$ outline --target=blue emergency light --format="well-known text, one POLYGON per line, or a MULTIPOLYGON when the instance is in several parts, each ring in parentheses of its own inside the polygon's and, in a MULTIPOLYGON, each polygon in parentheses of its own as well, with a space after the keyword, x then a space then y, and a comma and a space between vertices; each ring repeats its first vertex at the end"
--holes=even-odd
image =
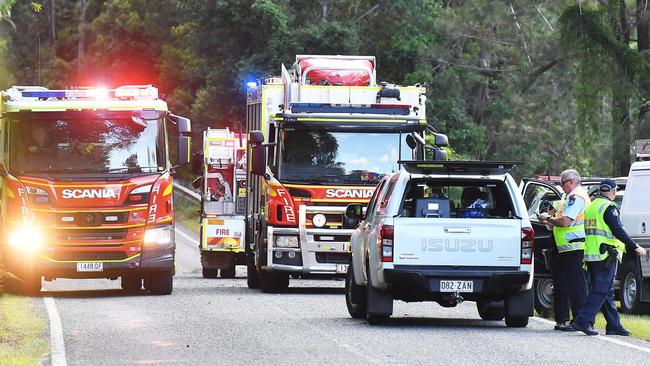
POLYGON ((51 98, 65 98, 66 96, 66 91, 23 91, 22 94, 23 97, 30 98, 48 99, 51 98))

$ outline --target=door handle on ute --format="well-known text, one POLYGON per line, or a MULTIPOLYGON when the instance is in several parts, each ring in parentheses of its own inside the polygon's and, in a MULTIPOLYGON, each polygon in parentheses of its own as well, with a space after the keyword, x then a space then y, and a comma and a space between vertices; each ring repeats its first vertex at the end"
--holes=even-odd
POLYGON ((646 226, 645 222, 643 222, 641 227, 641 231, 642 233, 646 233, 646 226))
POLYGON ((444 230, 445 233, 471 233, 471 228, 467 227, 445 227, 444 230))

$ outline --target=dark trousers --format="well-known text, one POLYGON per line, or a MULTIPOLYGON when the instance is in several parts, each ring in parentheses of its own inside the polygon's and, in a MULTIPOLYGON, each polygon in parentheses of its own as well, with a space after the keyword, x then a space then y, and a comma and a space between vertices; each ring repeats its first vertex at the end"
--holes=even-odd
POLYGON ((606 330, 617 330, 622 328, 620 321, 620 317, 614 301, 614 296, 613 285, 617 269, 618 262, 612 263, 609 269, 605 268, 606 260, 598 262, 588 262, 588 271, 590 279, 590 284, 589 293, 585 304, 576 318, 575 323, 581 326, 585 327, 589 324, 593 325, 596 316, 599 310, 602 312, 607 322, 606 330))
POLYGON ((570 308, 574 318, 576 317, 580 309, 585 303, 588 292, 586 278, 586 274, 582 267, 584 251, 581 250, 558 253, 556 257, 553 270, 554 292, 554 312, 556 323, 566 322, 570 320, 570 308))

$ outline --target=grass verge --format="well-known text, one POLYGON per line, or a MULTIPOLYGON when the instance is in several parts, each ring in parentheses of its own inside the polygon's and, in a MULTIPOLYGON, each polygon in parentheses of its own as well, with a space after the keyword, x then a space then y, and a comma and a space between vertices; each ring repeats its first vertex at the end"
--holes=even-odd
MULTIPOLYGON (((632 315, 620 314, 621 322, 625 328, 630 331, 632 337, 648 341, 650 341, 650 316, 646 315, 632 315)), ((595 328, 604 330, 606 326, 606 322, 602 314, 599 313, 596 319, 595 328)))
POLYGON ((0 365, 37 365, 41 363, 43 356, 48 351, 48 343, 44 335, 45 324, 45 320, 36 313, 31 304, 32 299, 24 297, 15 296, 7 294, 0 294, 0 365))
POLYGON ((200 204, 197 202, 184 197, 180 194, 174 196, 174 201, 175 219, 181 224, 194 232, 198 233, 200 228, 200 217, 199 213, 200 209, 200 204))

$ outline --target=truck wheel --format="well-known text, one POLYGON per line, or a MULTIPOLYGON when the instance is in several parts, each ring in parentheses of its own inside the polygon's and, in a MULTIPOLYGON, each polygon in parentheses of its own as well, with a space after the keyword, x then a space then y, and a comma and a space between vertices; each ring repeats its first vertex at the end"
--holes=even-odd
POLYGON ((121 287, 124 291, 128 293, 132 293, 140 291, 142 287, 142 277, 138 275, 123 275, 121 278, 121 287))
POLYGON ((505 316, 505 312, 504 305, 503 301, 477 301, 476 304, 479 315, 483 320, 498 321, 502 320, 505 316))
POLYGON ((545 318, 549 318, 553 313, 554 305, 553 298, 554 300, 553 291, 553 283, 552 279, 548 278, 542 278, 534 280, 534 306, 536 310, 540 317, 545 318))
POLYGON ((640 277, 637 273, 635 263, 632 261, 627 261, 621 269, 620 274, 621 281, 619 291, 619 296, 622 312, 628 314, 638 314, 643 312, 643 305, 640 300, 640 296, 641 284, 640 277))
POLYGON ((289 284, 289 278, 288 274, 273 272, 263 271, 259 272, 259 282, 260 288, 263 292, 268 293, 274 293, 281 292, 286 290, 289 284))
POLYGON ((247 256, 247 285, 249 289, 260 289, 259 277, 259 273, 258 272, 251 254, 247 256))
POLYGON ((39 296, 42 287, 41 276, 39 275, 33 275, 25 275, 21 280, 23 281, 20 283, 18 283, 19 289, 18 293, 28 296, 39 296))
POLYGON ((357 285, 354 278, 354 272, 351 263, 346 276, 345 287, 345 295, 347 308, 351 317, 355 319, 364 319, 367 315, 367 306, 366 291, 365 287, 357 285))
POLYGON ((235 278, 236 274, 236 269, 234 264, 233 263, 232 267, 224 269, 220 269, 220 274, 221 278, 227 278, 232 279, 230 278, 235 278))
POLYGON ((217 278, 218 270, 219 269, 213 268, 207 268, 203 267, 202 270, 202 274, 203 278, 217 278))
POLYGON ((507 316, 506 314, 505 321, 506 325, 509 327, 525 327, 527 326, 529 321, 529 317, 527 316, 507 316))
POLYGON ((145 281, 145 286, 152 294, 163 295, 168 295, 172 293, 173 287, 173 272, 156 272, 148 275, 145 281))

